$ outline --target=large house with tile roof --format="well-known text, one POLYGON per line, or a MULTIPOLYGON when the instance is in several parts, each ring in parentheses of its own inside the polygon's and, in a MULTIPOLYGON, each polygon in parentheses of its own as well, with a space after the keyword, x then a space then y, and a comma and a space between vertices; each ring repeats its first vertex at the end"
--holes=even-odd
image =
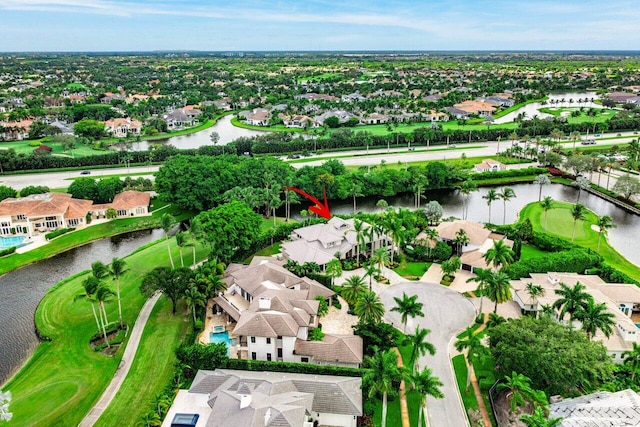
MULTIPOLYGON (((327 223, 317 224, 292 230, 291 241, 282 243, 281 248, 283 254, 286 259, 295 261, 301 264, 308 262, 315 262, 322 268, 339 254, 339 260, 356 256, 358 243, 357 234, 354 228, 354 219, 342 219, 338 217, 332 217, 327 223)), ((363 222, 364 236, 364 246, 360 248, 360 252, 375 250, 382 247, 386 247, 392 242, 386 235, 374 232, 372 236, 368 231, 372 228, 370 224, 363 222)))
POLYGON ((213 371, 200 370, 197 374, 189 390, 180 389, 161 427, 171 427, 177 424, 176 420, 185 419, 195 420, 191 425, 195 427, 215 426, 236 427, 263 427, 267 426, 292 427, 332 426, 337 427, 355 427, 359 416, 363 415, 361 378, 337 376, 217 369, 213 371))
POLYGON ((142 127, 141 122, 127 118, 115 118, 105 122, 105 131, 109 133, 115 137, 125 137, 129 134, 136 135, 140 135, 142 127))
POLYGON ((564 399, 551 397, 551 403, 549 407, 550 418, 561 418, 562 420, 558 426, 563 427, 628 426, 640 426, 640 396, 630 388, 616 392, 601 391, 587 395, 564 399))
MULTIPOLYGON (((537 313, 542 311, 543 306, 551 305, 561 297, 554 292, 560 288, 560 282, 572 287, 579 283, 586 287, 586 292, 591 295, 598 304, 606 304, 608 311, 615 315, 615 326, 612 336, 607 337, 599 330, 594 339, 602 342, 607 349, 614 363, 623 363, 623 353, 633 349, 633 343, 640 343, 640 330, 636 325, 637 321, 632 320, 632 316, 637 316, 640 311, 640 289, 636 285, 628 284, 606 283, 598 276, 573 273, 562 273, 550 272, 548 273, 531 273, 529 277, 511 281, 512 289, 512 298, 520 307, 523 313, 537 313), (527 282, 542 286, 544 293, 541 297, 531 298, 526 291, 527 282)), ((574 320, 574 326, 579 326, 579 322, 574 320)))
POLYGON ((283 267, 282 263, 273 258, 255 257, 249 265, 231 264, 227 269, 227 274, 222 280, 227 286, 227 290, 213 299, 214 303, 213 309, 216 314, 224 314, 228 325, 235 323, 231 331, 231 338, 238 344, 234 350, 238 357, 247 359, 307 363, 353 367, 358 367, 363 359, 363 343, 359 336, 349 335, 325 334, 321 341, 308 341, 310 329, 318 327, 318 296, 329 300, 335 293, 317 282, 306 277, 300 278, 283 267))
POLYGON ((94 205, 91 200, 74 199, 70 194, 62 193, 52 193, 36 194, 19 198, 8 198, 0 201, 0 236, 32 236, 42 233, 46 233, 60 228, 81 227, 87 225, 87 217, 97 218, 106 217, 106 209, 111 208, 116 209, 118 217, 142 216, 149 214, 148 208, 150 201, 150 194, 143 192, 130 190, 117 194, 112 203, 101 205, 94 205))
POLYGON ((513 247, 513 241, 509 240, 503 235, 495 233, 488 229, 482 224, 465 220, 444 221, 437 226, 438 236, 438 240, 453 244, 459 231, 463 229, 469 241, 461 247, 461 269, 473 272, 474 268, 489 268, 493 266, 486 263, 484 256, 489 249, 493 247, 495 241, 503 240, 508 247, 513 247))

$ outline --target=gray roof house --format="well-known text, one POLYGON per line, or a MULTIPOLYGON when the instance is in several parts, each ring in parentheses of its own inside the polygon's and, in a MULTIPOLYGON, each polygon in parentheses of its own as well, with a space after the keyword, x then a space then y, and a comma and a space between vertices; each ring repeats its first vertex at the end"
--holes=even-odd
MULTIPOLYGON (((335 258, 336 253, 340 253, 340 259, 350 258, 356 255, 358 245, 354 225, 354 219, 342 219, 338 217, 333 217, 325 224, 317 224, 293 230, 291 237, 292 241, 282 243, 281 249, 283 254, 288 260, 292 260, 302 264, 306 262, 315 262, 322 267, 335 258)), ((374 250, 387 245, 391 241, 386 235, 374 233, 373 239, 365 232, 365 248, 360 249, 361 253, 366 250, 374 250)), ((363 223, 364 229, 372 227, 367 223, 363 223)))
POLYGON ((306 363, 354 367, 358 367, 363 359, 363 345, 360 336, 351 335, 325 334, 321 341, 308 341, 309 331, 318 326, 319 319, 318 314, 319 302, 316 297, 331 298, 334 292, 317 282, 306 277, 300 278, 286 269, 272 257, 255 257, 249 265, 231 264, 227 270, 227 274, 222 280, 227 286, 227 290, 213 299, 214 304, 213 309, 214 313, 226 316, 227 324, 236 326, 228 328, 235 343, 229 354, 246 359, 306 363))
POLYGON ((178 425, 174 420, 187 418, 197 420, 194 427, 310 427, 317 425, 344 427, 356 427, 357 418, 362 415, 362 403, 361 378, 303 374, 217 369, 213 371, 200 370, 197 374, 189 390, 180 390, 167 414, 162 426, 167 427, 178 425))
POLYGON ((631 427, 640 425, 640 396, 630 388, 616 392, 600 392, 568 399, 557 399, 551 398, 550 411, 550 417, 561 418, 560 427, 585 427, 608 426, 631 427))

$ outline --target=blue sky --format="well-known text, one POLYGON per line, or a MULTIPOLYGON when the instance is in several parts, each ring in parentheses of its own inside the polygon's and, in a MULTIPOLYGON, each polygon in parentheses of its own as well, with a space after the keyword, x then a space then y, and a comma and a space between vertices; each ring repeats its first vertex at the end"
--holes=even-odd
POLYGON ((287 1, 233 0, 0 0, 0 51, 101 51, 204 50, 208 51, 249 50, 633 50, 640 49, 640 10, 637 0, 582 1, 548 0, 459 0, 443 1, 421 0, 329 0, 287 1))

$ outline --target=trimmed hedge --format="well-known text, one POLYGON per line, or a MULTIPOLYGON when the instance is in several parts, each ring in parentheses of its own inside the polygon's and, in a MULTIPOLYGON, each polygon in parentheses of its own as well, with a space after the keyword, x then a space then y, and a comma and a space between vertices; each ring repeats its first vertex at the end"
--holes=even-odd
POLYGON ((12 254, 16 251, 17 247, 13 246, 2 250, 0 250, 0 257, 3 257, 12 254))
POLYGON ((529 277, 529 273, 544 273, 557 271, 578 273, 582 273, 591 268, 598 266, 602 261, 602 257, 590 250, 581 248, 575 248, 570 250, 550 253, 546 256, 517 261, 504 269, 511 279, 517 279, 525 277, 529 277))
POLYGON ((618 283, 633 284, 640 285, 640 282, 632 278, 626 274, 618 270, 614 267, 606 263, 602 263, 599 267, 597 273, 604 281, 611 283, 618 283))
POLYGON ((516 177, 534 175, 547 174, 548 170, 545 168, 531 166, 526 168, 518 169, 510 169, 508 170, 491 172, 491 171, 475 173, 470 176, 474 180, 479 180, 495 178, 510 177, 516 177))
POLYGON ((75 230, 75 228, 64 228, 45 234, 46 241, 47 240, 51 240, 62 235, 75 230))

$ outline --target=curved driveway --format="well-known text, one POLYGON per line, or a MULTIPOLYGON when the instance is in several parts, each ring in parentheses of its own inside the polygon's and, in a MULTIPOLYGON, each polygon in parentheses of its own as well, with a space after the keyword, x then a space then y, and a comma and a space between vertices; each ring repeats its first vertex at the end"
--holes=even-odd
POLYGON ((410 282, 391 286, 383 290, 379 295, 387 310, 385 320, 402 329, 399 313, 390 311, 395 305, 394 297, 402 297, 403 291, 410 295, 418 294, 418 301, 424 304, 423 309, 425 316, 407 320, 407 334, 413 333, 416 325, 432 330, 427 339, 437 348, 434 356, 428 355, 421 357, 419 361, 419 367, 429 366, 443 384, 442 390, 445 396, 442 400, 429 397, 427 404, 429 423, 432 427, 460 427, 469 425, 459 393, 450 359, 450 350, 453 338, 460 332, 473 323, 475 315, 475 310, 471 302, 459 293, 441 285, 419 282, 410 282))

